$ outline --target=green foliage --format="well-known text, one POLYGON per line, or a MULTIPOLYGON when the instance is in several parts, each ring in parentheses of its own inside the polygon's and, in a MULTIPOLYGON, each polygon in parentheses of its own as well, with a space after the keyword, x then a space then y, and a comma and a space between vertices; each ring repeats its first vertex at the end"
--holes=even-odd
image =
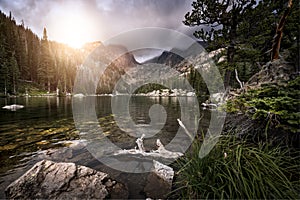
MULTIPOLYGON (((188 78, 188 80, 190 84, 195 90, 195 92, 198 98, 199 97, 205 95, 209 95, 206 83, 204 81, 201 75, 194 67, 190 66, 190 72, 188 78)), ((213 78, 212 80, 214 80, 213 78)))
POLYGON ((245 109, 245 103, 246 103, 244 99, 234 99, 229 101, 228 101, 225 106, 226 111, 229 113, 234 113, 243 112, 245 109))
POLYGON ((248 92, 232 100, 228 101, 226 107, 228 112, 234 112, 241 111, 250 114, 254 119, 263 120, 269 120, 277 128, 281 128, 288 131, 295 133, 299 131, 300 118, 300 114, 299 110, 300 106, 300 90, 299 92, 300 84, 300 77, 298 77, 284 86, 279 85, 269 84, 265 85, 258 89, 248 91, 248 92))
POLYGON ((19 67, 16 59, 13 54, 8 61, 8 66, 9 72, 11 76, 11 84, 12 82, 11 90, 13 94, 16 94, 17 92, 17 84, 20 73, 19 75, 19 67))
POLYGON ((46 28, 44 28, 43 37, 41 41, 41 60, 40 64, 38 68, 38 72, 39 82, 47 86, 48 92, 50 92, 51 86, 50 82, 52 82, 53 76, 53 67, 51 61, 49 43, 47 37, 47 33, 46 28))
POLYGON ((247 11, 252 9, 256 4, 256 0, 246 0, 224 1, 199 0, 192 2, 192 12, 188 12, 185 16, 184 24, 188 26, 199 26, 200 30, 194 31, 194 36, 203 40, 208 43, 209 47, 207 48, 210 50, 221 48, 227 48, 227 65, 225 65, 224 82, 225 88, 229 87, 231 80, 231 72, 233 71, 234 61, 235 63, 236 46, 238 39, 238 29, 240 25, 243 21, 247 11))
POLYGON ((300 185, 299 160, 299 151, 294 154, 278 147, 272 147, 260 144, 259 145, 249 144, 241 140, 237 140, 234 136, 222 136, 217 144, 214 148, 207 156, 202 159, 198 156, 201 145, 198 140, 193 146, 190 153, 180 159, 175 165, 179 168, 176 189, 173 193, 177 198, 190 199, 295 199, 299 198, 300 185))
MULTIPOLYGON (((280 18, 286 8, 287 0, 281 0, 277 1, 269 0, 264 0, 259 2, 255 9, 251 9, 246 11, 243 21, 239 27, 238 31, 239 39, 239 44, 247 44, 248 48, 242 48, 243 51, 248 51, 249 48, 255 50, 256 52, 254 57, 245 57, 246 59, 249 58, 253 61, 260 62, 268 62, 270 59, 270 54, 266 53, 271 49, 272 45, 273 38, 275 34, 276 28, 280 18)), ((297 1, 293 1, 293 6, 291 12, 287 18, 287 20, 283 30, 283 36, 281 44, 282 54, 283 54, 285 50, 291 51, 288 53, 297 56, 293 58, 284 57, 291 61, 297 66, 299 67, 299 12, 300 14, 299 5, 299 0, 295 0, 297 1), (298 57, 298 61, 296 60, 298 57)))
POLYGON ((252 8, 256 3, 255 1, 251 0, 237 0, 233 2, 225 1, 196 0, 192 4, 193 10, 185 15, 185 19, 183 23, 188 26, 197 26, 206 25, 206 27, 200 27, 200 31, 195 31, 194 35, 198 38, 200 38, 205 41, 209 42, 209 46, 213 44, 214 48, 227 47, 234 38, 230 38, 232 33, 236 27, 243 19, 243 15, 247 10, 252 8))
POLYGON ((26 82, 24 81, 19 84, 18 91, 22 94, 26 94, 26 91, 28 95, 33 96, 38 96, 47 94, 47 92, 43 87, 36 83, 32 82, 26 82))
MULTIPOLYGON (((247 82, 250 77, 259 71, 259 67, 270 60, 270 55, 269 51, 271 48, 277 25, 286 7, 288 0, 273 1, 275 0, 252 1, 248 0, 230 1, 211 1, 207 0, 203 1, 197 0, 192 3, 193 10, 186 14, 183 23, 188 26, 199 26, 199 30, 195 31, 194 36, 208 42, 208 50, 214 50, 223 47, 233 47, 231 59, 227 53, 227 63, 218 64, 221 69, 231 71, 235 68, 238 70, 241 81, 247 82)), ((286 24, 283 30, 283 37, 281 43, 281 55, 295 66, 295 70, 299 70, 299 55, 300 49, 299 40, 299 32, 300 22, 299 18, 300 10, 299 5, 299 0, 293 2, 293 6, 290 14, 287 19, 286 24)), ((229 84, 234 87, 239 87, 235 80, 231 79, 229 84)), ((225 85, 229 76, 224 75, 225 85)))

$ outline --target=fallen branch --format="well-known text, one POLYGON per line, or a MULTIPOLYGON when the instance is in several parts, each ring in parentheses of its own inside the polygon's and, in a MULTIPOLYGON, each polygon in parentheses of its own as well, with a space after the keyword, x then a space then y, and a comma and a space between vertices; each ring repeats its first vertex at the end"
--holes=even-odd
POLYGON ((232 96, 238 97, 240 95, 233 92, 230 92, 228 93, 232 96))
POLYGON ((218 105, 217 104, 209 103, 201 103, 202 106, 207 108, 211 108, 214 109, 218 107, 218 105))
POLYGON ((179 124, 184 130, 191 140, 195 140, 194 139, 193 135, 189 132, 183 123, 180 119, 177 119, 177 120, 179 124))

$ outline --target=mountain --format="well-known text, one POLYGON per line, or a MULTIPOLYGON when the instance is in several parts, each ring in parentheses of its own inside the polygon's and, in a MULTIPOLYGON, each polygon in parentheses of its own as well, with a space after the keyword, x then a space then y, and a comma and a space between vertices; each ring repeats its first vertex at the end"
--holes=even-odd
POLYGON ((158 56, 146 61, 145 63, 154 63, 165 64, 171 66, 175 65, 176 64, 177 64, 183 60, 184 59, 180 56, 172 52, 172 50, 170 51, 163 51, 163 53, 159 56, 158 56))
POLYGON ((112 93, 115 86, 118 81, 124 73, 132 68, 135 68, 138 64, 133 55, 130 53, 128 51, 125 47, 118 45, 111 45, 109 46, 108 46, 103 49, 106 54, 105 53, 105 58, 101 59, 101 60, 105 59, 109 59, 112 63, 107 63, 108 65, 100 79, 97 89, 97 93, 112 93))
POLYGON ((127 71, 131 69, 136 67, 138 64, 133 55, 129 53, 125 46, 117 45, 110 45, 106 46, 99 44, 87 57, 81 66, 78 67, 77 74, 77 79, 75 85, 78 87, 74 88, 74 93, 94 94, 96 91, 96 94, 108 94, 112 93, 116 84, 121 77, 127 71))
POLYGON ((169 51, 162 51, 164 52, 160 55, 144 62, 145 63, 155 63, 164 64, 170 66, 174 66, 178 64, 184 60, 184 58, 179 55, 183 55, 185 57, 189 57, 194 54, 193 50, 196 48, 199 48, 198 45, 202 46, 204 49, 207 45, 206 43, 202 41, 197 41, 199 42, 195 43, 186 49, 182 50, 175 48, 174 48, 169 51))

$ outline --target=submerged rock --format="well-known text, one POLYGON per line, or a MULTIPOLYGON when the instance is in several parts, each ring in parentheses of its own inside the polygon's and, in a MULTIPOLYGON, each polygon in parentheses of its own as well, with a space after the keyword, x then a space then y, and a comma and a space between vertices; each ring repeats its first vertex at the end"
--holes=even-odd
POLYGON ((90 168, 73 164, 75 163, 56 163, 48 160, 44 160, 37 163, 22 176, 7 187, 5 192, 7 198, 12 199, 53 199, 72 199, 76 198, 81 199, 93 199, 91 198, 100 199, 108 198, 117 199, 123 199, 128 197, 128 192, 126 186, 111 179, 108 174, 94 170, 90 168))
POLYGON ((166 198, 167 196, 171 191, 173 178, 174 176, 174 170, 170 167, 163 164, 154 160, 153 161, 153 166, 151 171, 147 178, 147 182, 143 192, 145 192, 147 197, 153 198, 155 199, 166 198))

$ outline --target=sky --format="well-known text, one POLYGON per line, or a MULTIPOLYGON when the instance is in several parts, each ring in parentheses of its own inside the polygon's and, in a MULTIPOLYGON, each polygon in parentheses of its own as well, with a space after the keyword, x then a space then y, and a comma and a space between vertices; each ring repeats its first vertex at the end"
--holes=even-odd
POLYGON ((184 26, 182 22, 186 13, 192 9, 191 6, 192 0, 0 0, 0 9, 8 15, 10 10, 18 24, 23 20, 25 24, 35 33, 41 37, 43 32, 43 27, 47 27, 48 39, 68 44, 74 47, 80 47, 84 42, 99 41, 104 41, 117 34, 137 28, 150 27, 161 27, 176 30, 191 36, 195 29, 184 26))

